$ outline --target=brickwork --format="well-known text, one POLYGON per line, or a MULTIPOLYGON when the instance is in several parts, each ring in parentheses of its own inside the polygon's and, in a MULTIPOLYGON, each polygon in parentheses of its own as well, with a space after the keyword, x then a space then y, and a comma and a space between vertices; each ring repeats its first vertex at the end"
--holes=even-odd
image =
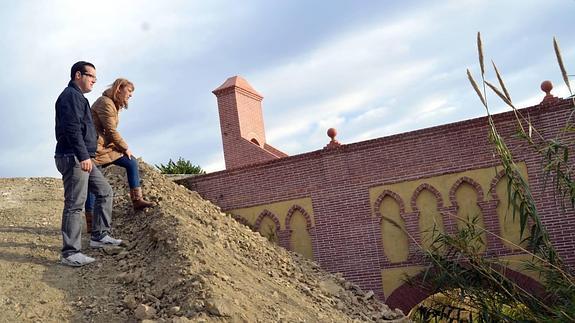
POLYGON ((272 147, 266 143, 264 124, 261 103, 263 97, 249 85, 249 83, 239 76, 234 76, 225 81, 222 85, 213 91, 217 98, 226 169, 229 169, 251 164, 259 163, 287 156, 286 154, 272 147))
MULTIPOLYGON (((386 301, 387 305, 391 308, 411 309, 412 308, 430 296, 421 289, 414 285, 404 284, 394 291, 391 297, 387 298, 386 301)), ((543 286, 534 279, 512 269, 506 268, 504 272, 506 277, 513 281, 529 292, 543 299, 545 293, 543 286)), ((418 281, 423 284, 422 274, 414 277, 414 281, 418 281)))
MULTIPOLYGON (((372 290, 382 299, 386 299, 404 310, 408 309, 424 296, 404 285, 389 295, 384 295, 382 283, 382 271, 405 266, 421 265, 417 251, 413 248, 407 261, 393 264, 387 260, 382 249, 381 217, 373 216, 369 193, 370 188, 496 166, 500 164, 488 140, 487 118, 469 120, 405 133, 268 161, 186 179, 180 182, 221 207, 224 211, 306 197, 310 197, 313 203, 314 225, 310 230, 315 261, 330 272, 340 272, 366 290, 372 290)), ((512 137, 516 128, 512 112, 495 115, 496 125, 513 152, 516 159, 525 163, 529 182, 541 216, 559 253, 570 266, 575 267, 575 213, 570 209, 562 209, 560 201, 556 200, 552 182, 541 172, 541 161, 538 155, 512 137)), ((494 172, 491 187, 480 187, 472 178, 462 178, 447 196, 439 197, 438 211, 448 220, 447 214, 457 214, 457 205, 446 205, 450 201, 455 201, 455 193, 460 184, 470 184, 477 192, 477 203, 483 214, 486 227, 498 233, 499 221, 496 213, 497 199, 490 199, 502 174, 494 172)), ((556 99, 522 110, 523 115, 528 115, 537 129, 548 138, 557 133, 572 110, 572 101, 556 99)), ((400 201, 392 192, 386 192, 400 203, 407 229, 417 235, 417 205, 412 212, 404 209, 415 203, 413 199, 400 201)), ((513 251, 491 237, 486 256, 513 255, 513 251)), ((218 104, 227 105, 238 97, 218 96, 218 104)), ((446 231, 456 230, 456 224, 445 220, 446 231)), ((280 236, 281 244, 286 246, 288 238, 280 236)), ((435 194, 434 188, 423 186, 417 190, 428 189, 435 194)))

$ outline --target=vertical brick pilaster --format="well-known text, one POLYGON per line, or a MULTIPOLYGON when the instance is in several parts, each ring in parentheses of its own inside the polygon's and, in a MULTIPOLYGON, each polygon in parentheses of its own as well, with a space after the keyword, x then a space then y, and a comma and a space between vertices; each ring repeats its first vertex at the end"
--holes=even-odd
POLYGON ((270 146, 266 142, 265 131, 261 103, 263 96, 253 89, 247 81, 239 76, 235 76, 229 78, 220 86, 213 91, 217 98, 221 132, 226 168, 230 169, 287 156, 278 150, 270 146))

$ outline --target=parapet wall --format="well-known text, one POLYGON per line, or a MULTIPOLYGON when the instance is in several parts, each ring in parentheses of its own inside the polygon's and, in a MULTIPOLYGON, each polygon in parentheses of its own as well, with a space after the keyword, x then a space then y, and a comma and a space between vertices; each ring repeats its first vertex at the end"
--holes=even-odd
MULTIPOLYGON (((343 273, 345 277, 405 310, 414 305, 415 299, 396 300, 392 294, 401 287, 403 274, 414 276, 422 269, 415 243, 400 230, 380 220, 383 215, 393 218, 421 244, 426 245, 426 230, 435 224, 441 230, 454 233, 461 224, 456 217, 479 216, 481 226, 519 245, 520 239, 509 215, 500 164, 488 139, 487 118, 484 117, 312 152, 186 179, 179 182, 267 235, 272 236, 279 244, 312 258, 329 271, 343 273)), ((543 176, 540 157, 530 148, 513 138, 516 127, 513 112, 494 116, 497 127, 527 176, 541 216, 559 253, 570 266, 575 266, 575 214, 571 208, 564 209, 556 198, 552 181, 543 176)), ((548 139, 558 133, 573 109, 573 101, 557 99, 521 110, 548 139)), ((485 256, 522 257, 513 245, 488 236, 485 256)))

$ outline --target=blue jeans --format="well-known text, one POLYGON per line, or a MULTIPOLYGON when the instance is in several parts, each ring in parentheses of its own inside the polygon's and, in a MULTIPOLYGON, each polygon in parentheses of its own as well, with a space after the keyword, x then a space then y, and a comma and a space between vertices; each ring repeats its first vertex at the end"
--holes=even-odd
MULTIPOLYGON (((112 164, 125 168, 127 173, 128 182, 130 189, 140 187, 140 183, 138 163, 135 157, 131 159, 124 155, 122 157, 116 160, 111 163, 112 164)), ((94 208, 95 200, 95 195, 89 192, 86 200, 85 207, 85 212, 93 212, 94 208)), ((106 164, 101 166, 104 167, 108 166, 111 164, 106 164)))
POLYGON ((64 207, 62 217, 62 224, 61 228, 63 239, 63 247, 61 253, 63 257, 67 257, 73 254, 81 251, 81 240, 82 222, 81 211, 88 192, 95 197, 95 204, 93 222, 93 230, 91 234, 93 240, 99 240, 108 234, 111 230, 113 191, 106 179, 98 168, 94 167, 90 173, 83 171, 77 158, 72 155, 55 156, 55 163, 58 170, 62 175, 64 190, 64 207))

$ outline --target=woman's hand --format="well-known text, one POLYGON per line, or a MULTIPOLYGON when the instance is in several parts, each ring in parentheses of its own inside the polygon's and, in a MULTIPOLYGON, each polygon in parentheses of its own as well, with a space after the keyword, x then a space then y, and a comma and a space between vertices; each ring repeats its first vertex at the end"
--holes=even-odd
POLYGON ((133 154, 130 149, 127 149, 124 154, 130 159, 132 159, 133 155, 133 154))

